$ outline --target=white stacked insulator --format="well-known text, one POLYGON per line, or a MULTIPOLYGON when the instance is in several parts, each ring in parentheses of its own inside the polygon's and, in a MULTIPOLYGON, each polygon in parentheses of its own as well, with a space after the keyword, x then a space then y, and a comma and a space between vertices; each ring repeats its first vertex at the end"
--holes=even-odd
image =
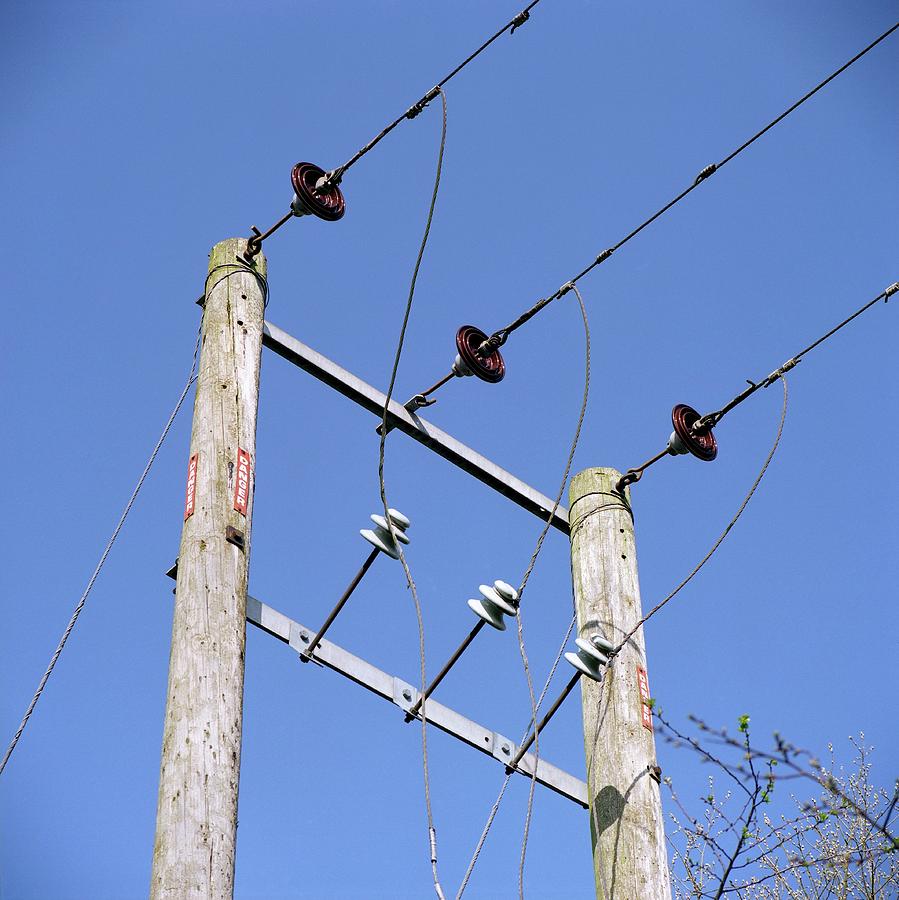
POLYGON ((575 642, 578 648, 577 652, 565 652, 565 659, 578 671, 596 681, 601 681, 603 676, 602 668, 609 664, 609 655, 615 647, 599 634, 591 634, 589 640, 577 638, 575 642))
POLYGON ((468 606, 483 620, 498 630, 506 630, 504 615, 517 616, 517 604, 519 597, 517 590, 505 582, 498 580, 491 586, 482 584, 478 587, 482 597, 468 600, 468 606))
MULTIPOLYGON (((370 517, 375 526, 375 529, 362 529, 359 534, 377 549, 394 559, 399 559, 399 553, 398 548, 391 535, 387 519, 382 515, 373 513, 370 517)), ((391 508, 388 511, 389 518, 394 527, 396 538, 400 543, 409 544, 410 540, 405 532, 410 526, 410 520, 398 510, 391 508)))

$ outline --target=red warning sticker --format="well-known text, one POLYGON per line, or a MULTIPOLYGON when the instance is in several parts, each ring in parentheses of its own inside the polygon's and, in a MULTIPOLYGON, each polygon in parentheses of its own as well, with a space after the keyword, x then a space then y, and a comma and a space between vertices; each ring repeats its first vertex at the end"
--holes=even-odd
POLYGON ((198 454, 195 454, 190 457, 187 478, 186 494, 184 516, 184 522, 194 513, 195 507, 196 485, 198 454))
POLYGON ((251 469, 250 454, 242 448, 238 448, 237 467, 233 508, 246 517, 250 487, 251 469))
POLYGON ((650 695, 648 685, 648 679, 646 670, 642 666, 637 666, 637 679, 640 698, 641 720, 642 726, 653 732, 652 712, 649 705, 650 695))

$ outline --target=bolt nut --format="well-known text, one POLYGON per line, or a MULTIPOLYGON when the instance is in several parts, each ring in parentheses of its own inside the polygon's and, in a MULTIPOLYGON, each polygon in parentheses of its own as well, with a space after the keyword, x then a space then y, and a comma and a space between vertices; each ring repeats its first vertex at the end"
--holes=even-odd
POLYGON ((408 701, 411 701, 412 697, 412 691, 407 688, 402 691, 403 698, 408 701))
POLYGON ((507 744, 503 744, 501 748, 503 753, 507 755, 511 754, 510 753, 510 746, 507 744))
POLYGON ((309 636, 308 632, 303 631, 305 632, 301 632, 300 637, 301 641, 305 643, 308 643, 310 639, 310 634, 309 636))

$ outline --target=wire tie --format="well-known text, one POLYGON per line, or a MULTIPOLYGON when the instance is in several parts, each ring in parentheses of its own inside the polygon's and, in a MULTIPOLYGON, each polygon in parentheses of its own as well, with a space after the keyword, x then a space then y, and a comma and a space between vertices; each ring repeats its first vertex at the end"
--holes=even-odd
POLYGON ((718 165, 713 163, 708 165, 700 171, 695 180, 694 184, 698 184, 706 179, 716 172, 718 165))
POLYGON ((895 293, 899 292, 899 282, 894 282, 885 289, 884 294, 884 298, 885 304, 889 299, 895 293))
POLYGON ((613 253, 615 248, 608 248, 603 251, 596 257, 595 262, 596 265, 600 264, 610 257, 613 253))
POLYGON ((764 381, 763 386, 766 388, 777 381, 781 377, 797 365, 802 360, 795 358, 791 358, 778 369, 771 373, 764 381))
POLYGON ((512 27, 509 34, 514 34, 515 30, 520 27, 529 20, 530 16, 529 10, 525 9, 512 19, 512 27))
POLYGON ((558 289, 555 297, 560 298, 574 289, 575 286, 573 281, 569 281, 558 289))
POLYGON ((410 412, 416 409, 424 408, 432 405, 437 402, 437 398, 429 398, 422 394, 416 394, 405 404, 405 408, 410 412))
POLYGON ((316 195, 320 194, 341 183, 344 171, 343 167, 338 167, 327 172, 317 180, 313 190, 316 195))
POLYGON ((435 86, 430 90, 418 101, 410 107, 405 114, 405 118, 412 120, 421 113, 431 100, 435 99, 440 94, 440 86, 435 86))

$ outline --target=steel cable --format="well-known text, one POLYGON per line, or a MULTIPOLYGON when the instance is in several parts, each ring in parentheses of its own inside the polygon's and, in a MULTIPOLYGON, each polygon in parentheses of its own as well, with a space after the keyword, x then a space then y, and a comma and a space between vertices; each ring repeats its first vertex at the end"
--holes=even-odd
POLYGON ((183 389, 160 435, 115 527, 103 550, 99 560, 75 608, 68 624, 53 654, 19 726, 12 739, 0 764, 0 775, 3 772, 32 714, 69 637, 72 632, 99 575, 150 471, 190 388, 194 381, 202 331, 200 327, 198 332, 188 377, 183 389))
MULTIPOLYGON (((517 631, 519 650, 527 683, 531 708, 531 718, 521 740, 527 736, 532 725, 537 723, 537 712, 542 702, 563 652, 575 622, 573 617, 539 698, 535 699, 528 657, 524 640, 521 610, 521 600, 566 487, 574 457, 579 441, 588 403, 591 363, 591 339, 587 311, 582 297, 576 286, 570 285, 577 298, 584 326, 585 342, 585 365, 584 390, 577 423, 561 481, 551 510, 539 537, 519 587, 519 608, 517 618, 517 631)), ((535 763, 530 785, 519 868, 519 895, 523 897, 523 870, 536 781, 536 772, 539 759, 539 742, 535 734, 534 751, 535 763)), ((499 795, 493 807, 457 894, 457 900, 462 896, 497 812, 512 773, 507 773, 499 795)))
MULTIPOLYGON (((421 690, 423 695, 426 687, 425 642, 422 610, 417 588, 390 515, 384 473, 388 410, 396 381, 412 307, 417 279, 429 236, 439 189, 446 141, 447 109, 445 93, 440 89, 443 113, 441 137, 434 184, 425 227, 413 271, 382 415, 382 425, 380 430, 378 475, 380 495, 388 528, 406 577, 407 584, 412 594, 418 629, 421 690)), ((428 829, 431 865, 435 891, 440 900, 446 900, 439 879, 437 865, 436 832, 431 804, 427 737, 426 701, 422 701, 420 714, 421 720, 422 758, 425 800, 428 829)))
POLYGON ((819 83, 784 111, 720 161, 706 166, 686 188, 613 245, 602 251, 596 258, 556 292, 538 301, 510 324, 493 333, 481 348, 484 353, 503 345, 511 333, 524 324, 549 304, 563 295, 568 284, 575 284, 669 210, 725 165, 743 152, 768 131, 773 128, 825 86, 865 55, 899 28, 899 21, 819 83))
POLYGON ((640 628, 686 586, 711 558, 740 518, 763 478, 780 442, 787 412, 788 394, 786 378, 783 375, 779 376, 783 386, 783 406, 780 420, 774 442, 759 473, 736 513, 709 551, 681 583, 677 585, 664 599, 657 604, 633 626, 610 655, 610 661, 640 628))
POLYGON ((385 137, 406 119, 413 119, 419 115, 425 107, 450 80, 470 63, 507 31, 512 32, 530 18, 530 12, 541 0, 533 0, 525 8, 483 43, 461 63, 440 81, 419 100, 384 128, 379 133, 360 149, 344 164, 326 173, 324 187, 328 185, 339 184, 345 172, 369 152, 385 137))

